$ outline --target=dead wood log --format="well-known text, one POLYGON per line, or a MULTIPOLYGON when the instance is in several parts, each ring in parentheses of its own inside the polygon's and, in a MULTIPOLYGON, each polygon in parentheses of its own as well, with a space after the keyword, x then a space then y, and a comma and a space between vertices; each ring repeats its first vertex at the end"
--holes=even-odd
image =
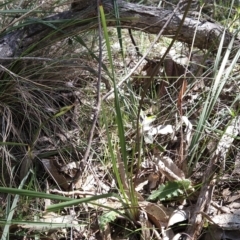
MULTIPOLYGON (((35 19, 27 20, 29 24, 21 28, 6 34, 0 38, 0 58, 23 56, 42 48, 47 45, 51 45, 63 38, 78 34, 86 30, 97 28, 97 0, 92 0, 91 3, 83 8, 67 11, 42 19, 35 19)), ((167 20, 171 10, 135 4, 117 0, 122 28, 129 28, 149 33, 156 34, 160 31, 167 20)), ((200 49, 211 49, 212 52, 217 51, 221 37, 224 31, 224 27, 215 22, 210 19, 198 17, 193 14, 189 14, 185 20, 180 34, 178 35, 177 40, 191 44, 196 30, 196 36, 194 42, 194 46, 200 49)), ((184 13, 178 12, 177 11, 171 21, 162 34, 173 39, 178 28, 184 13)), ((114 15, 114 8, 112 0, 103 0, 102 2, 107 19, 108 26, 116 27, 116 19, 114 15)), ((224 47, 226 47, 232 37, 231 33, 226 31, 224 42, 224 47)), ((235 48, 239 49, 239 39, 235 39, 235 48)))

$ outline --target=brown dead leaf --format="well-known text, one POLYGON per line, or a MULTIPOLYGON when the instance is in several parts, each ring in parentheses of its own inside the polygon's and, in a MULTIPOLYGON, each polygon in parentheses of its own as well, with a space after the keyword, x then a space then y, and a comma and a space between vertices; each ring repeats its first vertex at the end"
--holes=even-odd
POLYGON ((182 110, 182 105, 183 97, 186 91, 187 87, 187 83, 186 79, 183 79, 182 81, 182 85, 180 90, 179 93, 178 97, 177 106, 181 116, 183 115, 182 110))
POLYGON ((21 163, 20 174, 20 180, 24 180, 23 179, 27 174, 29 170, 32 166, 32 159, 29 153, 27 153, 23 159, 21 163))
POLYGON ((148 184, 149 190, 155 189, 157 186, 159 182, 160 178, 159 174, 157 173, 151 173, 148 178, 148 184))
POLYGON ((163 82, 162 80, 158 93, 159 97, 161 97, 167 94, 166 88, 170 85, 172 85, 173 84, 176 89, 180 89, 179 88, 181 85, 182 87, 183 77, 181 77, 185 72, 185 68, 181 65, 177 63, 173 60, 171 56, 168 56, 164 61, 165 78, 163 82))
POLYGON ((69 186, 67 181, 63 174, 61 174, 59 173, 57 168, 56 167, 53 163, 52 161, 55 161, 52 159, 41 159, 40 161, 42 162, 45 169, 51 177, 56 183, 59 186, 65 190, 69 190, 68 189, 69 186))
POLYGON ((148 202, 146 201, 144 201, 139 203, 141 208, 142 209, 146 212, 149 219, 157 228, 161 230, 161 227, 166 227, 168 222, 169 218, 173 211, 169 208, 167 208, 161 204, 157 204, 148 202))
POLYGON ((175 180, 179 181, 183 179, 185 179, 184 174, 176 165, 171 159, 167 157, 162 157, 164 158, 155 158, 155 161, 157 165, 159 170, 167 179, 171 180, 175 180))

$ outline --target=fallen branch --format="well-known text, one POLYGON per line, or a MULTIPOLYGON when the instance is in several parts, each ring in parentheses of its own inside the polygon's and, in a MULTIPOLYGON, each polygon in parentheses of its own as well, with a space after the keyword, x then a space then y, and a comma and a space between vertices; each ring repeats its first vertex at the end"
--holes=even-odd
MULTIPOLYGON (((72 36, 91 29, 97 28, 98 24, 97 15, 97 1, 93 0, 91 5, 77 11, 70 10, 42 19, 32 19, 25 22, 26 26, 8 33, 0 39, 0 57, 14 57, 26 55, 37 50, 55 43, 55 42, 67 37, 72 36)), ((163 27, 172 11, 161 8, 152 7, 129 3, 117 0, 120 19, 122 28, 129 28, 153 34, 157 34, 163 27)), ((212 52, 217 51, 220 41, 224 31, 224 27, 209 19, 200 17, 190 13, 185 19, 181 31, 176 40, 190 44, 192 44, 193 37, 196 31, 194 46, 201 49, 211 49, 212 52)), ((183 16, 182 12, 176 12, 168 25, 161 34, 170 38, 174 38, 183 16)), ((114 8, 112 0, 103 0, 102 3, 105 10, 108 26, 116 26, 116 20, 114 14, 114 8)), ((226 31, 223 47, 226 47, 232 37, 231 33, 226 31)), ((239 49, 239 39, 235 39, 235 48, 239 49)))

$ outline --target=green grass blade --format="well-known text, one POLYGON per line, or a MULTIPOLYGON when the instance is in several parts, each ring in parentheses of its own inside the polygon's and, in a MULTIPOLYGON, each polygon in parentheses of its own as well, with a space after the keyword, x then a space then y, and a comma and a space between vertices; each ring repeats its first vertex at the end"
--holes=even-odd
POLYGON ((116 154, 115 156, 114 152, 114 148, 112 143, 112 139, 109 132, 109 128, 108 123, 106 117, 106 113, 104 109, 103 110, 103 119, 105 126, 107 135, 108 143, 109 152, 111 157, 111 161, 113 168, 114 175, 115 175, 118 186, 120 188, 120 192, 127 203, 127 197, 125 193, 123 184, 121 180, 119 171, 118 170, 116 154))
POLYGON ((119 197, 116 194, 112 193, 107 193, 109 194, 104 194, 96 196, 84 198, 80 199, 72 200, 65 202, 57 204, 52 205, 47 207, 47 211, 58 211, 60 209, 67 207, 71 207, 79 204, 91 202, 93 204, 94 204, 93 202, 97 200, 106 198, 111 197, 119 197))
MULTIPOLYGON (((15 195, 14 199, 6 220, 7 222, 11 221, 15 212, 17 205, 17 204, 19 200, 19 195, 15 195)), ((3 234, 2 235, 1 240, 4 240, 8 238, 9 236, 9 229, 10 225, 5 225, 3 230, 3 234)), ((15 190, 20 190, 20 192, 23 187, 29 175, 29 171, 26 176, 23 179, 20 184, 18 189, 15 190)))
POLYGON ((127 169, 127 155, 125 137, 123 123, 120 104, 118 95, 118 91, 115 78, 115 74, 114 69, 113 60, 111 52, 110 42, 108 34, 106 20, 103 8, 102 6, 99 6, 102 24, 103 26, 103 30, 106 43, 107 51, 113 78, 114 90, 115 100, 116 120, 118 126, 118 130, 120 143, 121 148, 122 158, 124 162, 125 169, 127 169))
MULTIPOLYGON (((224 56, 218 72, 214 79, 211 89, 208 94, 208 95, 204 104, 203 110, 200 116, 196 130, 196 132, 193 137, 191 142, 190 149, 190 159, 188 163, 188 174, 191 175, 191 173, 197 162, 200 157, 199 152, 197 153, 196 149, 200 149, 199 147, 199 143, 204 133, 204 129, 206 128, 206 123, 210 116, 216 103, 223 88, 228 79, 229 76, 234 66, 234 64, 231 64, 231 66, 225 74, 224 73, 234 42, 235 38, 232 38, 230 43, 229 43, 228 47, 224 56), (193 163, 193 159, 195 159, 194 161, 193 163)), ((216 68, 217 70, 218 65, 217 64, 221 55, 224 41, 224 38, 225 34, 223 34, 216 59, 214 68, 216 68)), ((237 53, 234 59, 235 59, 235 63, 239 57, 238 53, 237 53)))
POLYGON ((28 190, 19 189, 4 187, 0 187, 0 192, 2 193, 15 194, 23 196, 27 196, 33 198, 39 198, 55 200, 64 201, 68 201, 73 199, 69 198, 52 194, 50 194, 39 192, 28 190))
MULTIPOLYGON (((99 8, 104 35, 105 38, 107 51, 113 78, 114 94, 115 98, 114 99, 116 115, 116 119, 121 151, 121 158, 123 161, 124 165, 125 173, 127 177, 129 189, 131 203, 134 203, 134 206, 130 209, 129 213, 133 220, 137 214, 138 209, 135 207, 138 205, 134 187, 133 188, 132 177, 128 172, 128 157, 126 147, 126 142, 124 129, 123 118, 122 116, 120 103, 118 93, 117 85, 116 81, 114 68, 112 55, 111 52, 110 42, 108 34, 106 20, 103 7, 100 4, 99 8)), ((123 195, 126 200, 127 200, 126 193, 121 189, 123 195)), ((114 165, 115 164, 114 168, 117 168, 117 164, 115 161, 114 165)), ((116 162, 116 156, 114 159, 115 159, 116 162)), ((117 169, 114 170, 117 171, 117 169)), ((119 178, 118 181, 120 180, 119 178)), ((122 185, 125 183, 121 184, 122 185)))
POLYGON ((116 21, 117 27, 116 25, 117 30, 118 40, 120 45, 120 49, 123 60, 124 60, 123 48, 123 44, 122 37, 121 28, 120 15, 119 13, 118 4, 116 0, 113 0, 114 10, 116 21))

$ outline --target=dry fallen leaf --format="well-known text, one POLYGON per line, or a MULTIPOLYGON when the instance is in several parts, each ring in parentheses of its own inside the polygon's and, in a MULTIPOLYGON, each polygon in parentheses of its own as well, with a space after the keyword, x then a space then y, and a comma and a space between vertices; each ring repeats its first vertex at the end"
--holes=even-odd
POLYGON ((23 228, 28 229, 42 231, 48 231, 50 230, 64 228, 73 227, 73 226, 78 228, 79 226, 78 221, 74 220, 75 218, 75 216, 69 215, 62 216, 52 213, 50 214, 49 214, 43 218, 41 218, 36 222, 27 222, 29 223, 18 225, 21 226, 23 228))
POLYGON ((240 228, 240 215, 234 214, 222 214, 214 216, 211 218, 213 222, 223 229, 226 230, 239 230, 240 228))
POLYGON ((174 210, 170 218, 168 223, 168 227, 169 227, 177 223, 184 221, 188 219, 188 212, 180 208, 179 208, 175 210, 174 210))
POLYGON ((172 209, 168 208, 167 208, 161 204, 158 204, 145 201, 141 201, 143 202, 139 202, 140 207, 147 213, 149 219, 155 226, 161 230, 162 227, 166 227, 168 222, 168 220, 173 211, 172 209))
POLYGON ((53 163, 54 159, 41 159, 41 163, 42 162, 45 169, 51 177, 56 183, 59 186, 65 190, 69 190, 68 189, 69 186, 67 181, 63 174, 60 174, 58 170, 54 164, 53 163))
POLYGON ((183 171, 180 169, 178 167, 173 161, 171 158, 165 156, 161 158, 161 160, 164 164, 166 168, 170 169, 175 175, 182 179, 185 179, 185 175, 183 171))

